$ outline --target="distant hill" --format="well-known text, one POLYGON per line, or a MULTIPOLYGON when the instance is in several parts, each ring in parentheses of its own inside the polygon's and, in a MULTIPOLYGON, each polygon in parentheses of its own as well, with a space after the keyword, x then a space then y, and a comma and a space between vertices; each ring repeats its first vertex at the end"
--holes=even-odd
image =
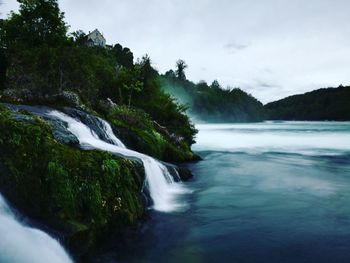
POLYGON ((264 106, 265 110, 266 118, 270 120, 308 120, 317 121, 326 120, 343 121, 350 120, 350 86, 340 86, 337 88, 328 88, 320 89, 310 92, 304 94, 291 96, 284 99, 269 103, 264 106))
POLYGON ((238 88, 231 88, 223 89, 216 80, 210 86, 205 82, 201 82, 196 84, 186 79, 179 79, 171 70, 164 75, 160 76, 162 89, 188 108, 187 112, 195 121, 216 122, 256 122, 264 120, 264 111, 263 104, 251 95, 238 88))

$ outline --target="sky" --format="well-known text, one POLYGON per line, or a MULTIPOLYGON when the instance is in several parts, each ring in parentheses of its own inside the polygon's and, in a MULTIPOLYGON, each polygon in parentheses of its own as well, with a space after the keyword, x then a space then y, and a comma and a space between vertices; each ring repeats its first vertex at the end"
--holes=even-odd
MULTIPOLYGON (((203 80, 210 84, 216 78, 222 86, 239 87, 265 103, 285 97, 319 88, 350 84, 350 1, 344 0, 194 0, 58 0, 61 10, 65 12, 66 22, 71 26, 70 31, 81 29, 88 32, 98 28, 106 37, 108 44, 119 43, 131 49, 135 57, 141 57, 145 54, 150 55, 154 66, 162 73, 175 68, 176 60, 183 59, 188 65, 187 78, 196 82, 203 80)), ((19 7, 15 0, 2 0, 3 4, 0 8, 0 12, 6 14, 11 10, 15 10, 19 7)))

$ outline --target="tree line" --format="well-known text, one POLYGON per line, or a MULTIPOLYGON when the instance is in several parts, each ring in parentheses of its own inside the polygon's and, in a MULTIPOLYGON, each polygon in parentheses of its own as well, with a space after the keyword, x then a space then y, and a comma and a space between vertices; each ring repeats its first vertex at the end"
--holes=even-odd
POLYGON ((188 67, 184 60, 179 60, 176 64, 176 70, 170 70, 159 77, 163 90, 175 97, 182 104, 186 105, 189 114, 197 120, 208 122, 253 122, 262 121, 264 118, 264 113, 263 104, 256 99, 239 88, 222 87, 218 81, 214 80, 210 85, 204 81, 197 83, 187 80, 185 73, 185 69, 188 67))
POLYGON ((347 100, 349 96, 348 87, 322 90, 291 97, 265 105, 249 94, 238 88, 222 87, 216 79, 210 85, 204 81, 195 83, 187 79, 186 72, 188 66, 184 60, 178 60, 174 69, 161 74, 153 67, 151 58, 147 55, 135 60, 132 50, 117 43, 110 49, 86 46, 86 34, 80 30, 68 34, 69 27, 64 20, 64 14, 59 8, 57 0, 19 0, 19 13, 11 12, 6 20, 0 20, 0 89, 27 90, 39 98, 62 93, 64 91, 76 92, 87 106, 97 111, 103 110, 107 97, 119 105, 144 110, 159 124, 184 137, 189 144, 194 142, 193 138, 196 132, 187 115, 188 114, 199 120, 209 122, 255 122, 267 119, 306 120, 346 120, 350 119, 347 100))
POLYGON ((291 96, 284 99, 269 103, 265 107, 267 119, 276 120, 332 120, 343 121, 350 120, 350 86, 342 86, 342 85, 337 88, 325 88, 312 91, 304 94, 291 96))

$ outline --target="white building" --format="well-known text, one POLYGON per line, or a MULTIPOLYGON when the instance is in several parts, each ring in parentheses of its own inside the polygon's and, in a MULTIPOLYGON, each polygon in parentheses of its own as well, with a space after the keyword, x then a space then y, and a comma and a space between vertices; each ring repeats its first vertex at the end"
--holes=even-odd
POLYGON ((98 47, 106 48, 106 40, 102 34, 100 33, 98 29, 93 30, 95 31, 90 32, 87 36, 87 45, 91 47, 97 46, 98 47))

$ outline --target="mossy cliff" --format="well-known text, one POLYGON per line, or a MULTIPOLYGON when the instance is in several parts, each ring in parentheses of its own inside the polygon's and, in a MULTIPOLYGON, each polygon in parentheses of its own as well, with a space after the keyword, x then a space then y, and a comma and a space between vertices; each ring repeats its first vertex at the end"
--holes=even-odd
POLYGON ((83 250, 94 245, 101 235, 110 228, 121 229, 126 226, 135 224, 144 213, 143 197, 141 193, 144 179, 144 172, 142 166, 128 160, 123 159, 101 151, 84 151, 61 143, 54 138, 51 126, 41 118, 29 114, 25 112, 15 114, 0 105, 0 190, 17 209, 31 218, 47 225, 62 234, 66 244, 74 250, 83 250))
POLYGON ((153 120, 148 114, 141 110, 133 108, 129 108, 124 106, 114 106, 105 112, 104 116, 112 125, 115 134, 125 143, 127 147, 136 151, 141 152, 163 161, 170 162, 177 162, 177 163, 193 161, 198 161, 200 157, 192 152, 190 145, 182 136, 172 133, 165 127, 153 120))

